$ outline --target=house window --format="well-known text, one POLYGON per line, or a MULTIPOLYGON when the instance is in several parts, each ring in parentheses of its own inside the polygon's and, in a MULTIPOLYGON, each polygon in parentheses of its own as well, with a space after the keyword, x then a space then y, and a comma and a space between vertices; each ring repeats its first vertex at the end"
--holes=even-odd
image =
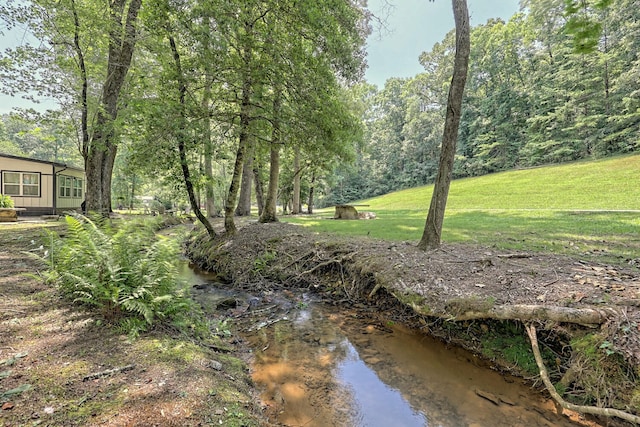
POLYGON ((60 176, 59 181, 59 193, 60 197, 71 197, 72 191, 73 179, 72 177, 64 176, 60 176))
POLYGON ((12 172, 3 172, 3 194, 13 196, 31 196, 40 197, 40 173, 12 172))
POLYGON ((83 180, 78 178, 74 178, 73 183, 73 197, 76 198, 82 198, 83 196, 83 180))
POLYGON ((40 192, 40 175, 35 173, 22 173, 22 194, 25 196, 39 196, 40 192))
POLYGON ((67 198, 73 197, 74 198, 83 198, 83 179, 68 176, 64 176, 60 175, 59 178, 59 196, 67 198))

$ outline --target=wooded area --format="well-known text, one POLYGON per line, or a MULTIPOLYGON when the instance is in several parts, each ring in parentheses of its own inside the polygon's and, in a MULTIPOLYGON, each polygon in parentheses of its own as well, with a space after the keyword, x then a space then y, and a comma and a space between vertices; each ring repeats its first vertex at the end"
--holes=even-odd
MULTIPOLYGON (((111 166, 93 164, 90 147, 109 148, 116 156, 110 200, 95 196, 107 190, 94 187, 96 210, 132 205, 134 195, 151 193, 164 203, 187 206, 186 166, 195 207, 204 206, 208 217, 226 211, 229 231, 233 231, 232 213, 244 215, 256 204, 263 221, 276 220, 276 202, 286 213, 349 202, 399 189, 434 182, 438 168, 447 97, 453 69, 454 30, 419 58, 426 71, 412 78, 392 78, 381 88, 360 81, 365 64, 364 43, 376 19, 360 2, 320 2, 216 1, 176 4, 159 0, 142 4, 139 15, 129 11, 129 25, 120 25, 127 14, 115 4, 113 10, 96 8, 93 2, 70 0, 61 2, 39 1, 23 5, 10 1, 0 12, 8 28, 25 25, 43 44, 22 46, 4 51, 1 78, 4 93, 41 93, 58 99, 60 111, 41 113, 21 111, 1 117, 0 144, 1 152, 86 165, 87 170, 111 166), (135 45, 129 69, 117 75, 124 79, 115 100, 104 95, 118 88, 110 79, 109 62, 119 55, 109 41, 117 38, 135 45)), ((520 12, 506 22, 496 19, 472 28, 469 69, 462 109, 453 177, 475 176, 497 171, 637 151, 640 122, 640 76, 638 12, 632 0, 571 3, 562 0, 526 0, 520 12)))
MULTIPOLYGON (((637 54, 640 42, 637 3, 627 0, 612 2, 581 2, 574 15, 568 17, 563 0, 529 0, 521 2, 524 9, 507 21, 493 20, 472 28, 470 62, 453 173, 454 178, 480 175, 520 167, 528 167, 637 151, 640 126, 640 61, 637 54), (568 27, 575 22, 594 25, 601 30, 594 35, 573 35, 568 27), (596 3, 611 3, 605 8, 595 8, 596 3), (585 44, 592 49, 577 49, 585 44)), ((453 68, 455 34, 453 30, 441 41, 419 57, 425 72, 408 79, 403 78, 389 79, 382 89, 368 84, 357 87, 363 104, 365 129, 364 148, 358 148, 356 163, 341 165, 333 178, 332 189, 324 203, 330 205, 365 198, 433 182, 438 169, 438 157, 443 129, 447 94, 453 68)))

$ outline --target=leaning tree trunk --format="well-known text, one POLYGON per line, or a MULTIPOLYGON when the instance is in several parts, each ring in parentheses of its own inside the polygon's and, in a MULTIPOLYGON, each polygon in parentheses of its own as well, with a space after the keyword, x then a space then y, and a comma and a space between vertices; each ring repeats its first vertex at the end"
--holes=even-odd
POLYGON ((466 0, 452 0, 456 31, 456 49, 453 74, 449 90, 439 165, 429 210, 423 234, 418 246, 421 250, 434 249, 441 245, 441 234, 456 150, 456 144, 461 113, 463 93, 466 82, 470 50, 470 31, 468 10, 466 0))
POLYGON ((187 137, 185 105, 187 91, 187 87, 183 77, 183 72, 181 66, 181 58, 174 38, 168 23, 167 25, 168 37, 176 69, 176 73, 179 89, 179 95, 180 113, 178 131, 176 136, 178 144, 178 151, 181 168, 191 207, 199 221, 202 223, 210 237, 213 238, 217 235, 210 222, 200 209, 199 199, 196 196, 191 177, 186 154, 186 143, 187 137))
POLYGON ((142 0, 131 0, 125 10, 128 1, 122 0, 110 1, 110 11, 112 28, 109 34, 109 48, 106 79, 103 86, 101 107, 98 111, 94 135, 87 148, 83 148, 83 153, 86 153, 85 162, 87 185, 85 196, 87 210, 107 214, 112 211, 111 200, 111 181, 117 148, 114 126, 119 111, 118 100, 130 66, 136 41, 136 29, 135 25, 142 0), (126 20, 122 15, 126 12, 126 20))
POLYGON ((278 193, 280 161, 280 148, 281 144, 280 137, 280 124, 281 92, 277 86, 274 90, 272 131, 272 139, 270 147, 270 165, 269 182, 263 211, 259 220, 262 223, 277 222, 276 207, 278 193))

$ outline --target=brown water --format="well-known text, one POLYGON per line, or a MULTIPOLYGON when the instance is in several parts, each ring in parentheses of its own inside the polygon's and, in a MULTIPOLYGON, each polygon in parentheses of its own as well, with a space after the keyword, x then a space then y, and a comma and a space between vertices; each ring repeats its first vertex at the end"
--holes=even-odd
POLYGON ((375 325, 332 308, 312 304, 291 314, 289 321, 282 321, 245 336, 254 350, 253 377, 260 389, 271 420, 289 426, 433 426, 448 427, 471 426, 528 426, 576 426, 565 417, 556 415, 555 406, 518 380, 475 365, 472 355, 446 348, 442 343, 397 326, 375 325))
MULTIPOLYGON (((596 425, 579 420, 573 415, 574 423, 566 417, 557 415, 553 403, 543 398, 522 381, 479 366, 473 355, 448 348, 438 341, 396 325, 381 323, 359 311, 335 308, 306 300, 299 296, 287 299, 275 294, 265 295, 238 295, 239 308, 226 310, 237 315, 236 323, 245 325, 242 335, 252 349, 252 376, 261 393, 266 412, 272 422, 288 426, 364 426, 513 427, 596 425), (265 322, 265 306, 269 322, 265 322), (252 316, 254 311, 261 315, 252 316), (243 300, 254 302, 245 304, 243 300)), ((199 291, 199 298, 203 301, 229 295, 229 290, 208 289, 199 291)))

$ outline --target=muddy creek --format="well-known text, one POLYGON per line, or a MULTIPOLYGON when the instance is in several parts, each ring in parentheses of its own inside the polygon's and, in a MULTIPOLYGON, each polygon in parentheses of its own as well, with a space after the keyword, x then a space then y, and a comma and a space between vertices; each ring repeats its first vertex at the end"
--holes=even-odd
POLYGON ((523 427, 593 425, 589 423, 572 422, 565 416, 557 415, 553 403, 542 397, 519 379, 506 376, 480 366, 474 356, 461 350, 448 348, 440 342, 391 322, 379 320, 375 313, 360 309, 337 307, 317 302, 305 294, 266 292, 257 294, 233 293, 224 285, 212 283, 210 277, 195 274, 190 282, 196 284, 195 295, 208 313, 223 312, 241 327, 241 336, 250 349, 250 364, 254 381, 260 391, 266 414, 271 422, 287 426, 437 426, 442 427, 519 426, 523 427))

